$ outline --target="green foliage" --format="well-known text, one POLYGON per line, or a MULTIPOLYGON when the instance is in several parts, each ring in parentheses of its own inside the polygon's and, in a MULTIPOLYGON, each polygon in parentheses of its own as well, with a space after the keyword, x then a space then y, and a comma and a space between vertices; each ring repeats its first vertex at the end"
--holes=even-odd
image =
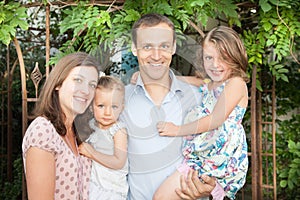
POLYGON ((300 177, 299 179, 300 173, 300 142, 295 143, 294 141, 290 140, 288 142, 289 153, 294 157, 291 161, 287 168, 284 169, 280 172, 279 177, 283 179, 283 180, 280 181, 280 186, 284 188, 285 187, 287 187, 292 190, 296 188, 299 188, 300 184, 300 177))
POLYGON ((0 5, 0 40, 3 44, 8 45, 11 41, 12 38, 16 36, 16 30, 19 26, 22 30, 28 30, 28 26, 27 21, 23 20, 27 18, 26 9, 25 7, 21 7, 19 3, 11 3, 5 4, 5 2, 1 0, 0 5))
POLYGON ((295 108, 299 108, 300 102, 300 85, 299 87, 300 76, 299 65, 296 63, 291 62, 293 63, 288 63, 286 68, 287 68, 289 72, 288 75, 289 82, 284 82, 284 81, 279 84, 276 85, 277 106, 276 110, 278 116, 286 115, 290 112, 294 110, 295 108))
POLYGON ((87 6, 82 2, 77 5, 67 9, 66 8, 63 12, 66 17, 63 20, 60 25, 60 33, 63 34, 67 32, 67 31, 72 32, 72 40, 70 40, 62 46, 61 50, 66 52, 75 52, 75 47, 78 52, 82 48, 88 52, 95 48, 98 44, 103 42, 109 37, 111 25, 110 16, 108 12, 103 10, 100 10, 99 7, 93 6, 87 6))
MULTIPOLYGON (((295 38, 299 38, 300 22, 299 2, 270 0, 260 0, 258 5, 260 9, 258 11, 259 15, 255 16, 253 13, 253 18, 258 20, 256 27, 251 29, 245 28, 241 35, 247 50, 249 66, 250 66, 249 74, 255 65, 257 68, 257 73, 259 73, 263 70, 266 70, 279 81, 289 82, 288 74, 290 73, 287 60, 291 59, 291 55, 294 55, 297 50, 295 46, 295 38), (290 5, 297 6, 292 9, 290 5)), ((258 79, 256 83, 258 90, 263 91, 262 85, 258 79)))
POLYGON ((282 80, 288 82, 287 72, 288 73, 287 67, 283 63, 284 59, 295 51, 294 44, 294 38, 300 36, 300 12, 299 8, 300 4, 299 2, 271 0, 272 1, 264 0, 260 0, 259 4, 262 10, 260 12, 260 20, 258 26, 258 40, 264 48, 264 54, 263 65, 270 68, 269 69, 272 75, 276 77, 276 80, 282 80), (291 5, 298 6, 291 10, 291 5))
POLYGON ((14 174, 13 181, 11 182, 5 182, 4 185, 3 190, 0 194, 0 199, 7 200, 15 200, 20 199, 20 197, 22 190, 22 170, 23 168, 22 159, 20 156, 18 159, 14 160, 13 166, 14 174))
MULTIPOLYGON (((263 42, 259 42, 262 38, 256 33, 249 30, 248 31, 244 30, 242 37, 243 38, 243 42, 247 50, 248 59, 248 63, 250 68, 248 70, 248 74, 251 74, 251 71, 255 65, 256 66, 261 66, 263 61, 263 56, 265 52, 264 49, 264 44, 263 42)), ((256 85, 257 89, 261 91, 263 90, 261 84, 259 80, 258 81, 259 76, 257 76, 256 85)), ((259 72, 262 70, 258 67, 257 72, 259 72)))
POLYGON ((111 43, 117 42, 115 40, 115 38, 117 38, 118 46, 130 46, 131 42, 130 38, 131 32, 130 32, 132 24, 141 17, 140 13, 133 9, 126 9, 126 10, 115 13, 115 15, 113 17, 112 22, 113 26, 112 27, 111 34, 115 36, 115 37, 110 38, 108 42, 111 43))
POLYGON ((125 2, 122 10, 116 11, 112 14, 100 7, 91 5, 87 6, 82 0, 77 6, 73 6, 63 10, 65 16, 60 25, 60 34, 69 34, 70 38, 60 49, 61 51, 66 52, 82 50, 89 52, 103 44, 105 49, 109 48, 113 51, 116 46, 130 46, 130 31, 133 24, 142 14, 154 12, 168 16, 174 22, 177 33, 182 33, 189 28, 190 21, 194 21, 202 23, 205 26, 209 17, 216 18, 228 17, 229 23, 240 25, 236 9, 237 9, 236 5, 231 2, 233 1, 219 1, 215 0, 211 1, 205 0, 201 1, 197 0, 190 0, 183 3, 182 1, 174 0, 169 1, 165 0, 133 1, 129 0, 125 2))
POLYGON ((288 197, 287 199, 295 199, 300 198, 300 193, 298 189, 300 186, 300 139, 298 135, 300 128, 300 114, 296 115, 293 115, 291 119, 279 122, 279 126, 280 132, 277 136, 277 143, 278 171, 279 176, 278 177, 280 186, 284 192, 288 197))

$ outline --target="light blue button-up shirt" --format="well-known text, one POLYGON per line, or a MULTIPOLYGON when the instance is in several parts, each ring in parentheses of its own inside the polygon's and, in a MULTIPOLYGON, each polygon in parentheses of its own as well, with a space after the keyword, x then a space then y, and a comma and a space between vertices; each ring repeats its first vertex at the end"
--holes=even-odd
POLYGON ((162 121, 172 122, 177 125, 181 125, 185 116, 190 108, 191 108, 200 102, 200 94, 196 87, 192 86, 181 81, 176 78, 172 71, 170 71, 170 77, 172 81, 170 90, 159 107, 154 104, 150 96, 146 90, 142 81, 141 77, 138 77, 136 85, 131 84, 126 86, 126 104, 122 116, 122 120, 126 123, 128 134, 128 150, 129 172, 128 176, 129 188, 129 199, 134 200, 151 200, 156 190, 165 179, 176 170, 177 166, 182 162, 183 158, 181 151, 182 141, 182 137, 160 137, 156 127, 157 122, 162 121))

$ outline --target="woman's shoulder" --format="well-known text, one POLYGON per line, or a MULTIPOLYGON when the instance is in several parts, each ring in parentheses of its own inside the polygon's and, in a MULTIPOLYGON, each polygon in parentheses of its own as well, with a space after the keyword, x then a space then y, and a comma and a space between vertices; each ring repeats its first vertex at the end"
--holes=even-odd
POLYGON ((33 120, 27 129, 23 140, 23 144, 29 147, 32 146, 36 146, 40 148, 46 148, 50 147, 49 144, 56 144, 59 140, 60 137, 56 130, 52 124, 47 118, 43 117, 37 117, 37 118, 33 120))
POLYGON ((30 131, 34 129, 41 130, 41 131, 46 128, 54 128, 54 127, 51 122, 51 121, 46 118, 47 117, 40 116, 36 118, 30 123, 29 127, 28 127, 26 132, 30 131))

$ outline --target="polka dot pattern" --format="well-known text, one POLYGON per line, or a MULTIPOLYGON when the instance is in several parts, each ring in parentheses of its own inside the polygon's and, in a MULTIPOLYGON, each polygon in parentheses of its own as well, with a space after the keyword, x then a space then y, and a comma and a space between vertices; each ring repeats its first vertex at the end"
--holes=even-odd
POLYGON ((32 122, 28 128, 24 137, 22 146, 24 163, 26 163, 26 154, 27 150, 31 147, 37 147, 45 150, 52 153, 55 157, 56 175, 56 181, 54 199, 58 199, 65 200, 69 199, 73 200, 77 199, 88 200, 89 178, 91 167, 91 161, 86 158, 82 156, 75 156, 68 146, 56 131, 53 125, 47 119, 42 117, 38 117, 32 122))

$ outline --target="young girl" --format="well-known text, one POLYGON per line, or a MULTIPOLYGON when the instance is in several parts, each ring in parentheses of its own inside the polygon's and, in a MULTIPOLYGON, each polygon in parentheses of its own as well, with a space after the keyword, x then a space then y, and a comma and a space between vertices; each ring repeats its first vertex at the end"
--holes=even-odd
MULTIPOLYGON (((96 59, 85 53, 81 52, 77 52, 65 56, 61 58, 51 72, 44 85, 34 109, 33 114, 34 119, 28 128, 23 139, 22 148, 28 195, 28 199, 33 200, 73 199, 88 200, 88 186, 91 168, 91 161, 87 158, 78 154, 77 144, 78 132, 76 132, 74 119, 86 110, 94 97, 98 79, 98 63, 96 59)), ((83 124, 84 127, 89 124, 83 124)))
POLYGON ((234 199, 236 192, 244 185, 248 167, 247 146, 245 133, 241 123, 247 107, 248 101, 248 93, 246 84, 247 80, 246 70, 247 62, 247 56, 246 51, 238 35, 235 31, 227 27, 221 26, 213 29, 207 34, 202 43, 203 49, 203 61, 205 72, 212 81, 199 87, 202 95, 202 103, 194 108, 187 114, 184 125, 178 126, 172 123, 164 122, 158 123, 157 127, 161 136, 184 136, 183 153, 185 159, 181 166, 179 166, 176 172, 169 177, 165 181, 155 193, 154 199, 179 199, 175 192, 175 188, 180 188, 180 175, 187 174, 190 168, 197 170, 200 174, 206 174, 217 178, 217 186, 212 193, 215 199, 223 199, 225 195, 230 199, 234 199), (217 189, 220 185, 222 188, 217 189))
POLYGON ((122 82, 116 78, 107 76, 102 76, 99 80, 92 106, 94 117, 90 122, 90 126, 94 131, 86 141, 79 146, 79 152, 87 157, 92 159, 92 168, 90 184, 90 195, 89 199, 93 200, 98 199, 109 200, 107 199, 115 200, 126 199, 128 188, 126 177, 128 171, 127 160, 127 135, 125 125, 118 120, 124 106, 124 94, 125 90, 122 82))

